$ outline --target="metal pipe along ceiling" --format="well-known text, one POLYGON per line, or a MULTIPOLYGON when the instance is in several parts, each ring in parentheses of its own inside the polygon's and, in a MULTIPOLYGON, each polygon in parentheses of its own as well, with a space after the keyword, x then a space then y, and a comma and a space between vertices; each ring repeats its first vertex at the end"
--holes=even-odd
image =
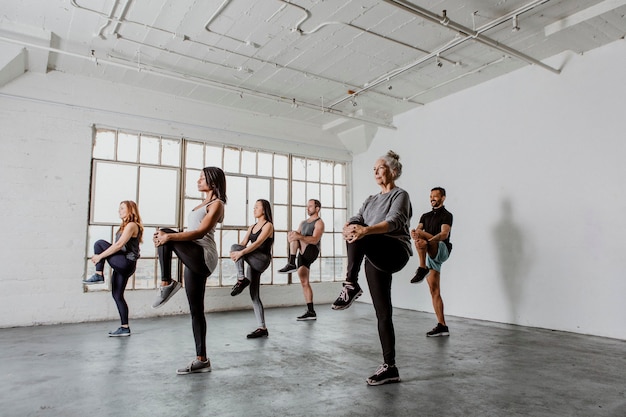
POLYGON ((543 4, 551 0, 536 0, 482 26, 476 30, 471 29, 452 21, 445 16, 438 15, 404 0, 382 0, 385 2, 429 21, 446 27, 456 32, 458 36, 447 44, 406 66, 395 70, 383 75, 351 94, 345 96, 331 104, 331 108, 388 81, 426 61, 470 40, 474 40, 526 62, 543 68, 560 75, 560 70, 551 67, 533 58, 481 34, 508 20, 543 4))

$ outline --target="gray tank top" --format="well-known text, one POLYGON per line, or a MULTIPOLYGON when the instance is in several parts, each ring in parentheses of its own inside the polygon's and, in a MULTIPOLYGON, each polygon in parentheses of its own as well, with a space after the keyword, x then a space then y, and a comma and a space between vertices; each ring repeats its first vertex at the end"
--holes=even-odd
MULTIPOLYGON (((313 221, 309 223, 306 220, 302 222, 300 227, 302 236, 312 236, 314 231, 316 222, 322 218, 318 218, 313 221)), ((320 247, 321 239, 316 245, 319 249, 320 247)))
MULTIPOLYGON (((218 255, 216 245, 214 238, 215 227, 214 227, 206 233, 202 238, 194 240, 194 242, 202 247, 204 251, 205 264, 211 272, 214 272, 218 261, 218 255)), ((188 214, 188 224, 189 230, 197 230, 199 227, 201 222, 207 214, 206 207, 218 200, 214 200, 192 211, 188 214)))

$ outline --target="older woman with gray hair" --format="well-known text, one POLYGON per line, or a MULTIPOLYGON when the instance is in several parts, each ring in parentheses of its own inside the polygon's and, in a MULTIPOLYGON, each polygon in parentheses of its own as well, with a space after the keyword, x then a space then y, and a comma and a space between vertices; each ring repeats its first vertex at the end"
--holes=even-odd
POLYGON ((410 219, 412 215, 412 208, 408 192, 396 186, 395 182, 402 174, 402 165, 399 161, 399 156, 391 150, 385 155, 379 158, 374 165, 374 178, 382 191, 368 197, 356 215, 350 219, 343 229, 343 236, 347 243, 347 251, 348 261, 346 278, 339 296, 332 306, 333 310, 342 310, 347 308, 363 293, 357 281, 361 263, 365 258, 365 273, 378 322, 378 331, 382 347, 384 362, 371 377, 366 379, 367 385, 378 385, 400 381, 399 374, 395 361, 395 336, 392 318, 391 288, 392 274, 401 270, 407 263, 412 253, 410 234, 410 219))

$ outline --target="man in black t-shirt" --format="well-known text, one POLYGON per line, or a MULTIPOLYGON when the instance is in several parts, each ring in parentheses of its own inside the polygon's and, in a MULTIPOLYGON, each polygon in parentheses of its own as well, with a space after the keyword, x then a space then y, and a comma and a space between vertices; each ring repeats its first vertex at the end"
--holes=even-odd
POLYGON ((416 229, 410 231, 418 253, 420 264, 410 283, 418 283, 428 276, 427 281, 430 289, 433 306, 438 322, 437 326, 427 333, 427 337, 449 336, 449 330, 446 324, 444 314, 444 307, 440 292, 440 274, 442 263, 448 259, 452 248, 450 241, 450 234, 453 218, 452 214, 443 206, 446 196, 445 188, 436 187, 431 190, 430 197, 432 211, 423 214, 416 229))

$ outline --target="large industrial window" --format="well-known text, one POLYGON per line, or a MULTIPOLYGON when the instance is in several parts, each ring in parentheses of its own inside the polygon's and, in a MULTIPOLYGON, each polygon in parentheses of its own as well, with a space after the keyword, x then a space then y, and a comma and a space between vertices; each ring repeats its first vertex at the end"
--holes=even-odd
MULTIPOLYGON (((215 237, 220 257, 218 267, 206 282, 208 286, 232 286, 236 279, 234 264, 229 257, 231 244, 240 242, 250 224, 254 222, 252 208, 257 199, 267 199, 272 205, 275 229, 274 256, 272 265, 261 278, 263 284, 291 284, 291 276, 276 273, 287 261, 287 231, 296 229, 306 217, 306 204, 309 199, 319 199, 322 204, 321 216, 325 222, 325 232, 322 239, 320 258, 311 267, 311 282, 343 280, 346 256, 341 231, 346 219, 346 163, 194 141, 98 127, 94 132, 90 207, 86 256, 86 270, 90 272, 93 267, 89 259, 93 254, 93 244, 98 238, 112 242, 120 221, 117 211, 121 200, 137 201, 144 225, 144 241, 141 245, 141 256, 135 273, 128 283, 128 289, 156 288, 161 273, 151 237, 157 227, 169 227, 179 231, 187 227, 187 213, 202 200, 202 195, 197 191, 196 182, 204 166, 216 166, 222 168, 226 174, 228 199, 223 223, 217 226, 215 237)), ((92 285, 89 289, 107 288, 111 271, 106 264, 104 285, 92 285)), ((173 273, 181 275, 184 266, 173 260, 173 273)))

